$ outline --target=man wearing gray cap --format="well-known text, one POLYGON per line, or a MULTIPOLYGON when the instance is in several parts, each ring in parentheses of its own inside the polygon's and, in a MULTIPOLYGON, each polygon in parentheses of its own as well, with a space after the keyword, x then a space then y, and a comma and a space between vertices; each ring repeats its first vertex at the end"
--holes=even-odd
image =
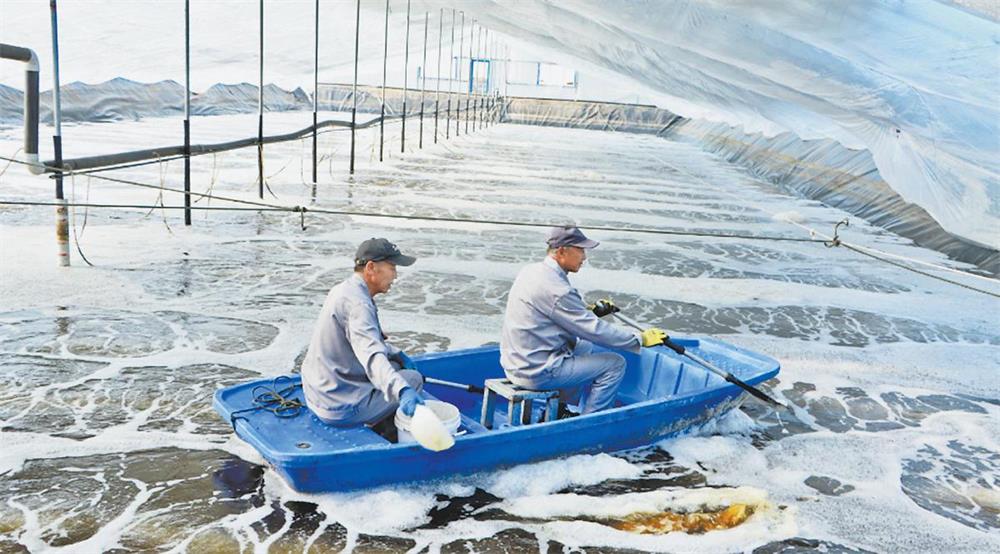
POLYGON ((301 369, 302 383, 306 404, 315 415, 328 424, 339 426, 349 426, 377 423, 400 407, 406 415, 412 416, 417 405, 424 403, 419 395, 423 380, 406 354, 385 342, 373 297, 388 291, 396 277, 396 266, 411 266, 416 258, 401 253, 397 246, 382 237, 363 241, 357 250, 353 275, 332 288, 324 303, 301 369))
POLYGON ((607 347, 636 352, 642 347, 660 345, 666 335, 661 329, 650 328, 638 335, 600 320, 587 306, 578 291, 569 283, 568 273, 578 272, 586 258, 586 251, 600 244, 588 238, 575 226, 554 227, 549 234, 547 256, 544 261, 527 266, 519 272, 509 294, 500 344, 501 364, 509 380, 520 387, 535 390, 560 389, 560 397, 569 401, 579 394, 579 405, 583 415, 613 407, 616 393, 624 376, 626 361, 622 355, 612 352, 593 353, 593 343, 607 347))

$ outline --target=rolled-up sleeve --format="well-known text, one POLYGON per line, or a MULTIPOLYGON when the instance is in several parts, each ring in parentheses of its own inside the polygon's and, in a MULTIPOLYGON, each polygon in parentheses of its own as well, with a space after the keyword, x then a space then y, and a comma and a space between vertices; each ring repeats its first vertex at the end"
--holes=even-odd
POLYGON ((558 298, 553 307, 551 318, 562 328, 578 337, 603 346, 637 352, 641 349, 641 344, 637 336, 631 332, 603 321, 587 308, 579 294, 574 291, 570 291, 558 298))
POLYGON ((349 313, 348 323, 346 329, 351 347, 371 383, 382 392, 388 402, 398 402, 401 390, 407 386, 407 382, 392 366, 387 357, 392 352, 383 339, 374 313, 364 305, 358 305, 353 307, 349 313))

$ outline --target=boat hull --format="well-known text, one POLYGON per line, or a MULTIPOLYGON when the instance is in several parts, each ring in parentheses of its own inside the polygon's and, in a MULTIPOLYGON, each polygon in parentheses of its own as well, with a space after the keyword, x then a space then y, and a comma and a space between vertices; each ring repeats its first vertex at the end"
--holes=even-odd
MULTIPOLYGON (((625 354, 630 364, 620 397, 628 404, 611 410, 557 421, 521 426, 500 425, 495 431, 482 428, 477 421, 482 399, 462 391, 428 384, 426 394, 456 404, 462 410, 464 435, 458 437, 452 449, 433 453, 413 443, 395 445, 365 428, 345 430, 328 427, 305 409, 295 417, 279 418, 263 409, 233 413, 252 406, 252 388, 273 382, 269 379, 218 390, 215 397, 215 409, 233 424, 236 434, 259 450, 265 459, 294 489, 304 492, 341 491, 469 474, 575 454, 619 451, 647 445, 683 433, 738 406, 744 396, 742 390, 663 351, 658 353, 625 354), (668 396, 654 396, 665 387, 672 390, 668 396)), ((498 351, 490 347, 427 355, 416 362, 429 377, 468 382, 471 375, 487 377, 498 373, 498 351)), ((742 350, 736 367, 730 355, 727 369, 752 384, 769 379, 780 371, 777 361, 742 350)), ((302 398, 297 375, 277 382, 277 388, 293 388, 293 397, 302 398)), ((715 361, 720 361, 719 348, 737 348, 715 340, 715 361)), ((704 339, 687 345, 694 348, 705 345, 704 339)), ((506 422, 505 413, 499 413, 497 421, 506 422)))

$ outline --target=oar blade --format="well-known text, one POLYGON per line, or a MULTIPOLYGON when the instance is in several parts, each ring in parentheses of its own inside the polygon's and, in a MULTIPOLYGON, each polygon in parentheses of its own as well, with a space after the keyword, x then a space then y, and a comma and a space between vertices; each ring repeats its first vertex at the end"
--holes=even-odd
POLYGON ((742 381, 731 374, 727 374, 726 379, 729 382, 738 386, 756 398, 770 405, 784 410, 788 410, 787 406, 771 397, 760 390, 742 381))

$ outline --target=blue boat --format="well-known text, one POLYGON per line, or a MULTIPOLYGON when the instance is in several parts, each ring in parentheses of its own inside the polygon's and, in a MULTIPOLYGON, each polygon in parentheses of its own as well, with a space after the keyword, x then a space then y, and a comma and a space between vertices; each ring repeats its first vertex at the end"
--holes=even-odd
MULTIPOLYGON (((639 447, 677 435, 739 406, 745 391, 665 347, 643 349, 640 354, 620 352, 628 360, 626 374, 614 409, 560 420, 513 426, 507 424, 507 402, 499 398, 492 430, 479 424, 484 395, 428 382, 423 396, 455 404, 461 412, 461 427, 452 449, 432 453, 415 443, 394 443, 366 427, 342 429, 324 424, 305 407, 277 413, 255 407, 255 398, 263 390, 284 390, 284 396, 304 402, 298 375, 253 381, 217 390, 213 407, 226 420, 231 422, 237 435, 258 450, 265 460, 295 489, 302 492, 341 491, 473 473, 581 453, 611 452, 639 447)), ((413 357, 425 377, 482 386, 485 379, 503 378, 496 345, 413 357)), ((673 339, 686 349, 753 386, 777 375, 780 368, 777 360, 710 338, 673 339)), ((535 401, 536 420, 545 406, 535 401)))

